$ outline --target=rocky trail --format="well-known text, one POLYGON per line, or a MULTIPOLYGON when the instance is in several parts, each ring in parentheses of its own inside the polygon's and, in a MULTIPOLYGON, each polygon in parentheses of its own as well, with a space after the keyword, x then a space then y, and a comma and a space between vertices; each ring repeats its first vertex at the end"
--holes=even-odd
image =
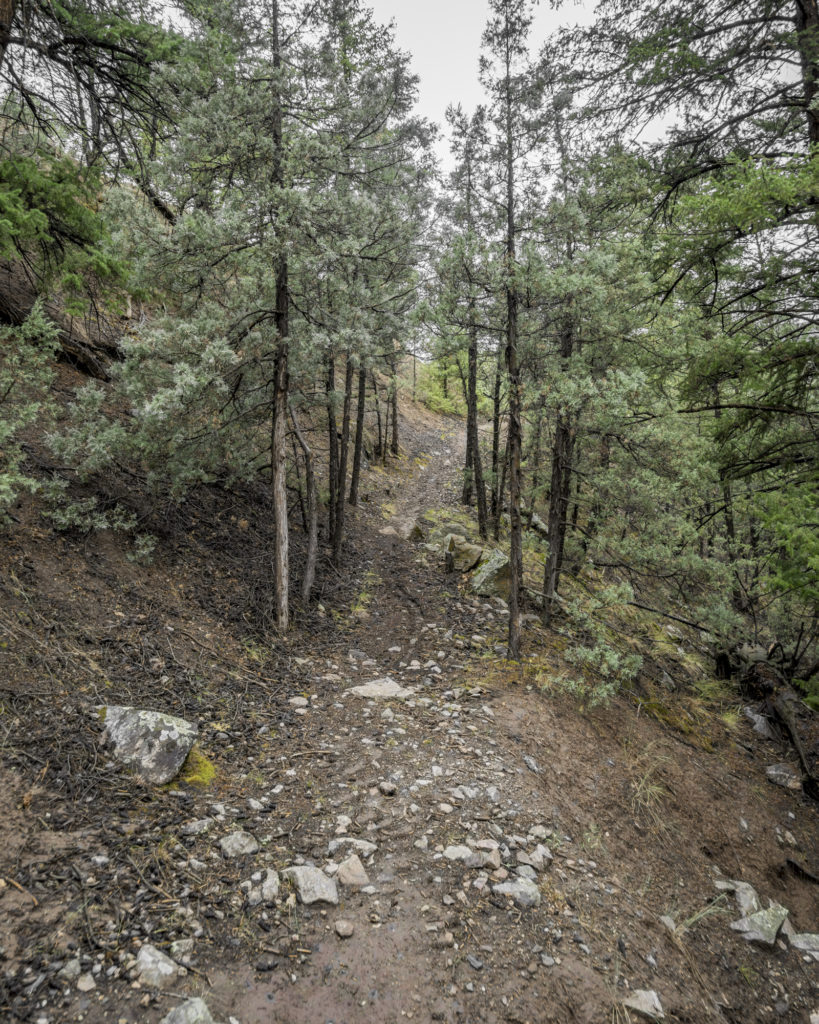
POLYGON ((811 1022, 819 1020, 816 858, 816 809, 801 795, 770 784, 764 768, 782 755, 751 742, 749 723, 699 746, 623 699, 593 712, 540 689, 538 675, 548 664, 547 638, 532 625, 526 643, 540 658, 516 667, 503 659, 506 605, 470 595, 462 577, 409 537, 420 516, 454 504, 460 454, 455 429, 427 421, 407 433, 410 452, 395 470, 371 469, 351 530, 356 555, 338 590, 272 654, 242 643, 216 611, 190 602, 195 586, 182 570, 162 581, 102 550, 87 564, 49 573, 43 546, 9 551, 8 667, 0 717, 0 1018, 7 1021, 287 1024, 397 1024, 402 1021, 493 1022, 811 1022), (199 770, 165 786, 142 785, 102 746, 97 704, 137 704, 188 718, 198 726, 199 770), (89 639, 46 628, 73 603, 89 639), (28 601, 37 580, 50 597, 52 611, 28 601), (789 911, 772 931, 770 903, 789 911), (56 661, 35 656, 51 637, 56 661))

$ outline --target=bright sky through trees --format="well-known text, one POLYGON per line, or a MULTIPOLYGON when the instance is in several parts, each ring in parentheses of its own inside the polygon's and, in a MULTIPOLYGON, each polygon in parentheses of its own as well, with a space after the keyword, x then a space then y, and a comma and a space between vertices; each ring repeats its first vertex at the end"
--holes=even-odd
MULTIPOLYGON (((377 18, 383 24, 395 19, 397 42, 401 48, 411 52, 413 71, 420 76, 419 113, 443 126, 446 107, 451 103, 461 103, 466 111, 471 111, 484 99, 477 74, 481 36, 489 14, 488 4, 483 0, 368 0, 377 18)), ((565 24, 591 23, 594 5, 590 0, 567 4, 556 10, 544 2, 536 10, 531 36, 532 52, 535 53, 548 34, 565 24)), ((437 150, 444 159, 448 159, 448 143, 442 140, 437 150)))

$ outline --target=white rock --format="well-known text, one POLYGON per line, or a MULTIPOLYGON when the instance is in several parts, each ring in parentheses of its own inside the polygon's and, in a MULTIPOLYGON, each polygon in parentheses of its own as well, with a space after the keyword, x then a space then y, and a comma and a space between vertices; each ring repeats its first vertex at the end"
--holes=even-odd
POLYGON ((214 819, 210 817, 200 819, 183 824, 180 829, 181 833, 188 836, 197 835, 205 831, 214 823, 214 819))
POLYGON ((140 982, 154 988, 163 989, 174 983, 179 972, 179 968, 176 963, 163 953, 150 944, 146 944, 141 947, 137 956, 136 966, 140 982))
POLYGON ((448 846, 443 852, 443 856, 448 860, 453 861, 468 861, 474 853, 470 847, 462 845, 448 846))
POLYGON ((511 896, 516 904, 523 909, 540 906, 541 900, 541 894, 536 883, 526 877, 518 877, 516 879, 493 886, 493 892, 497 895, 506 895, 511 896))
POLYGON ((661 1020, 665 1018, 659 998, 657 994, 654 990, 635 990, 632 995, 623 1000, 623 1005, 629 1009, 654 1020, 661 1020))
POLYGON ((92 974, 90 973, 84 973, 79 976, 76 985, 79 992, 90 992, 96 988, 96 983, 92 974))
POLYGON ((415 691, 410 688, 405 688, 389 677, 385 677, 353 688, 346 692, 366 699, 405 699, 413 695, 415 691))
POLYGON ((789 935, 789 939, 791 946, 812 956, 814 960, 819 961, 819 934, 815 933, 801 933, 789 935))
POLYGON ((742 933, 742 937, 747 941, 753 941, 772 946, 775 942, 781 926, 788 916, 788 910, 780 905, 772 902, 768 909, 759 911, 732 923, 729 927, 742 933))
POLYGON ((259 845, 257 841, 251 834, 244 831, 238 831, 220 839, 220 846, 225 857, 232 858, 254 854, 259 850, 259 845))
POLYGON ((337 875, 337 879, 342 885, 354 887, 361 887, 371 884, 360 858, 356 854, 352 854, 345 860, 339 864, 337 875))
POLYGON ((350 847, 363 857, 367 857, 377 852, 377 844, 372 842, 347 836, 343 836, 330 841, 328 847, 328 851, 331 856, 343 847, 350 847))
POLYGON ((104 720, 107 740, 113 745, 116 758, 134 767, 147 782, 160 785, 170 781, 177 775, 197 736, 198 731, 196 726, 180 718, 156 711, 142 710, 133 707, 112 705, 99 708, 100 717, 104 720))
POLYGON ((549 865, 553 859, 551 852, 549 849, 541 844, 538 844, 529 856, 529 860, 531 864, 536 870, 541 871, 549 865))
POLYGON ((289 698, 288 703, 295 708, 306 708, 309 706, 309 702, 306 697, 300 696, 296 696, 289 698))
POLYGON ((301 902, 305 904, 324 902, 334 905, 338 905, 338 891, 335 881, 331 879, 322 871, 315 867, 307 865, 288 867, 282 872, 283 877, 294 882, 301 902))
POLYGON ((252 878, 259 883, 251 887, 249 883, 243 883, 243 887, 249 886, 248 904, 252 907, 265 903, 270 904, 274 903, 279 894, 280 886, 279 876, 275 870, 267 869, 263 877, 260 872, 252 878))
POLYGON ((189 999, 175 1007, 163 1018, 160 1024, 216 1024, 205 1002, 199 998, 189 999))

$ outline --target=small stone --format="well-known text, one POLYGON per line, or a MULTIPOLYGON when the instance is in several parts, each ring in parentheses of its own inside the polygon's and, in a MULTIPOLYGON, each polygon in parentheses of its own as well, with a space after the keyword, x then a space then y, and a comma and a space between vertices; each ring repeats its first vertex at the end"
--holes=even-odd
POLYGON ((179 967, 170 958, 150 944, 146 944, 141 947, 137 956, 136 967, 140 982, 154 988, 163 989, 174 983, 179 973, 179 967))
POLYGON ((660 1001, 657 994, 654 990, 635 990, 632 995, 623 1000, 623 1005, 629 1009, 633 1010, 637 1013, 654 1020, 663 1020, 665 1017, 660 1001))
POLYGON ((483 970, 484 965, 483 961, 471 954, 468 954, 466 958, 470 966, 477 971, 483 970))
POLYGON ((84 973, 79 976, 76 985, 79 992, 90 992, 96 988, 96 983, 92 973, 84 973))
POLYGON ((72 982, 79 978, 81 971, 81 963, 79 958, 74 958, 67 962, 58 973, 58 977, 62 978, 70 982, 72 982))
POLYGON ((210 817, 207 817, 186 823, 181 826, 180 831, 183 835, 190 836, 198 835, 205 831, 214 823, 214 819, 210 817))
POLYGON ((450 931, 446 931, 438 937, 437 945, 442 948, 452 948, 455 944, 455 939, 453 933, 450 931))
POLYGON ((769 781, 784 788, 795 791, 802 790, 802 785, 801 778, 792 766, 787 763, 781 763, 766 768, 766 775, 769 781))
POLYGON ((410 688, 401 687, 397 682, 389 677, 385 677, 362 685, 351 688, 348 692, 356 696, 371 699, 405 699, 413 695, 415 691, 410 688))
POLYGON ((354 933, 354 923, 345 919, 340 919, 335 922, 334 927, 336 933, 339 938, 346 939, 351 938, 354 933))
POLYGON ((360 887, 369 885, 370 881, 362 863, 359 857, 355 854, 352 854, 339 865, 336 877, 342 885, 354 887, 360 887))
POLYGON ((529 862, 536 870, 541 871, 549 865, 553 861, 553 856, 550 850, 546 847, 539 843, 529 856, 529 862))
POLYGON ((275 870, 267 869, 263 880, 261 884, 261 892, 262 898, 265 903, 273 903, 279 895, 280 886, 280 882, 278 874, 275 870))
POLYGON ((445 802, 441 802, 438 806, 439 811, 444 814, 452 814, 454 811, 454 807, 450 804, 445 802))
POLYGON ((163 1018, 160 1024, 214 1024, 213 1018, 205 1002, 199 998, 191 998, 175 1007, 163 1018))
POLYGON ((170 950, 172 957, 176 959, 192 953, 194 946, 194 939, 189 938, 174 941, 171 943, 170 950))
POLYGON ((294 882, 301 902, 305 904, 324 902, 334 905, 338 905, 338 891, 335 882, 319 869, 308 865, 288 867, 282 873, 285 878, 294 882))
POLYGON ((451 861, 468 861, 473 856, 473 852, 470 847, 462 845, 448 846, 443 852, 444 858, 451 861))
POLYGON ((819 961, 819 933, 800 933, 789 935, 789 940, 792 947, 804 952, 813 957, 814 960, 819 961))
POLYGON ((244 831, 238 831, 220 839, 220 846, 225 857, 232 858, 255 854, 259 849, 259 845, 257 841, 251 834, 244 831))
POLYGON ((382 794, 386 796, 391 796, 395 795, 397 788, 396 784, 389 780, 384 780, 379 783, 379 789, 382 794))
POLYGON ((328 846, 328 852, 332 855, 344 846, 350 847, 363 857, 368 857, 377 852, 377 844, 368 841, 346 836, 331 840, 328 846))
POLYGON ((292 706, 296 708, 305 708, 309 706, 309 702, 306 697, 300 696, 296 696, 289 698, 288 703, 292 706))
POLYGON ((489 868, 496 870, 501 867, 500 851, 497 849, 492 850, 476 850, 465 862, 467 867, 480 869, 489 868))
POLYGON ((505 882, 493 886, 493 894, 509 896, 514 900, 515 904, 523 909, 527 909, 540 906, 541 900, 541 893, 534 881, 524 877, 519 877, 511 881, 505 882))

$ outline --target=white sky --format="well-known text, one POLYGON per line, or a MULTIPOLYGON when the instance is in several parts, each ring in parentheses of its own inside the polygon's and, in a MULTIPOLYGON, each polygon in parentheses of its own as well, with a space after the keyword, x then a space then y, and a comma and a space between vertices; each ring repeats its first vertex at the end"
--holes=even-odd
MULTIPOLYGON (((482 32, 488 18, 489 6, 486 0, 367 0, 378 22, 386 24, 395 19, 397 45, 411 53, 413 70, 420 78, 418 113, 443 126, 445 110, 450 103, 461 103, 468 113, 484 99, 478 80, 478 59, 482 32)), ((547 0, 542 0, 537 8, 530 36, 530 49, 534 55, 546 37, 560 25, 590 21, 594 5, 593 0, 567 0, 559 10, 553 10, 547 0)), ((448 144, 439 143, 439 156, 448 156, 448 144)))

